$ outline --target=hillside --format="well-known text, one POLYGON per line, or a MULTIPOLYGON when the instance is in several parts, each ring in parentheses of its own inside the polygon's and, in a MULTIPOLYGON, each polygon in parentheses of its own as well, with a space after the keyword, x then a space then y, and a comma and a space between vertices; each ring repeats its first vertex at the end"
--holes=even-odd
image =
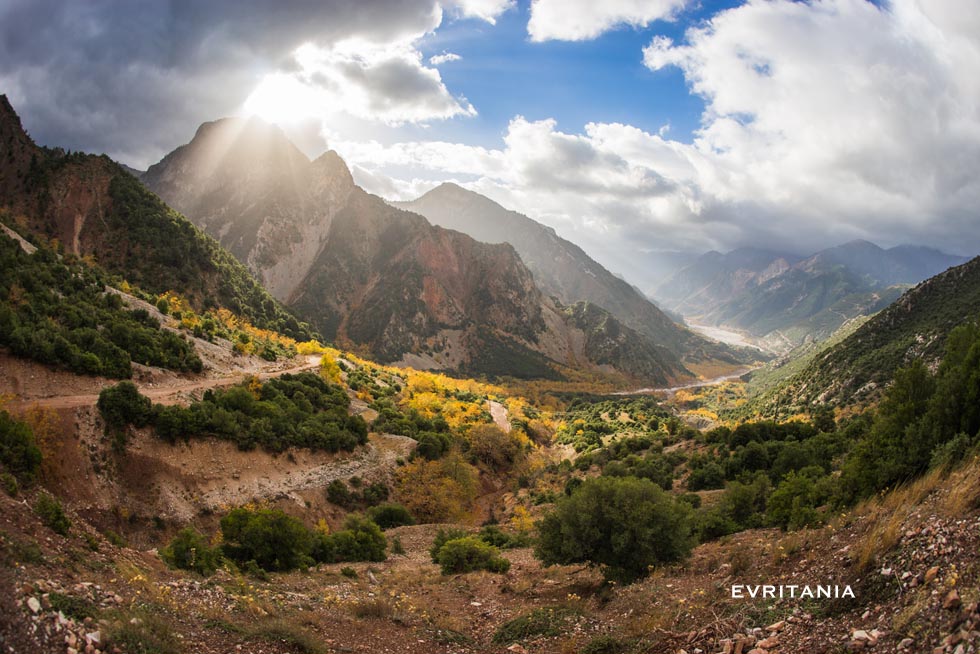
POLYGON ((28 231, 62 247, 69 254, 94 260, 103 269, 150 293, 159 294, 176 289, 199 310, 222 306, 260 326, 300 338, 310 338, 313 332, 274 300, 246 269, 214 241, 160 201, 120 166, 106 157, 39 148, 32 142, 5 96, 0 97, 0 162, 0 204, 11 221, 28 231))
MULTIPOLYGON (((645 304, 668 328, 671 340, 666 348, 649 343, 633 349, 645 358, 641 364, 615 370, 594 360, 578 344, 588 339, 580 328, 571 324, 547 293, 543 293, 515 249, 506 243, 485 244, 460 232, 432 226, 422 216, 390 206, 355 185, 344 162, 332 151, 311 162, 275 127, 254 119, 224 119, 203 125, 191 140, 152 166, 142 178, 145 184, 227 247, 281 300, 313 324, 328 340, 363 349, 379 361, 476 374, 555 378, 562 368, 632 375, 642 370, 654 384, 691 375, 684 363, 694 356, 733 358, 729 352, 673 325, 649 303, 645 304)), ((630 339, 650 338, 630 331, 630 339)))
POLYGON ((800 372, 788 380, 773 397, 767 400, 767 405, 785 414, 815 402, 848 405, 872 401, 880 395, 882 389, 893 377, 895 370, 920 359, 933 368, 944 353, 945 339, 953 327, 980 319, 980 257, 924 281, 905 293, 894 303, 873 317, 847 338, 818 355, 800 372))

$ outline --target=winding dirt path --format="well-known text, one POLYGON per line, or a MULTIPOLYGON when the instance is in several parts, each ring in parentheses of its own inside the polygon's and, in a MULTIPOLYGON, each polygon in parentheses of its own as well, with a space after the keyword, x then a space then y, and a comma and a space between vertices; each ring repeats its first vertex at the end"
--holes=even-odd
MULTIPOLYGON (((190 394, 208 389, 232 386, 242 381, 246 375, 242 372, 238 374, 209 379, 187 381, 179 383, 149 384, 138 385, 140 393, 157 403, 168 405, 177 403, 190 394)), ((32 406, 54 409, 70 409, 94 406, 97 402, 99 394, 66 395, 26 400, 13 400, 7 405, 13 408, 24 408, 32 406)), ((261 372, 256 375, 260 380, 272 379, 287 374, 293 374, 314 369, 319 366, 321 357, 317 355, 303 357, 304 362, 288 369, 261 372)))

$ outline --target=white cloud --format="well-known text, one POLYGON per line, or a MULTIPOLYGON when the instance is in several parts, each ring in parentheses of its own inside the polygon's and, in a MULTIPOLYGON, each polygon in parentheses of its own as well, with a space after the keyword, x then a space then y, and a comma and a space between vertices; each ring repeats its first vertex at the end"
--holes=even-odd
POLYGON ((462 60, 461 56, 455 53, 443 51, 443 53, 429 57, 429 64, 436 66, 452 62, 462 60))
POLYGON ((644 27, 657 20, 669 20, 691 0, 533 0, 531 6, 531 17, 528 24, 528 33, 533 41, 561 40, 576 41, 593 39, 605 32, 620 26, 644 27))
POLYGON ((588 124, 580 134, 560 130, 554 120, 512 119, 500 148, 481 148, 452 143, 344 144, 341 152, 366 169, 392 173, 412 169, 449 177, 469 176, 466 185, 551 225, 617 270, 641 261, 645 250, 726 248, 753 245, 808 251, 860 237, 887 245, 905 242, 928 244, 969 255, 980 250, 980 76, 980 7, 953 2, 897 0, 882 9, 863 0, 815 0, 805 3, 782 0, 753 0, 690 31, 681 44, 655 38, 643 54, 650 69, 679 66, 693 92, 704 98, 706 109, 694 143, 684 143, 625 124, 588 124))
POLYGON ((421 54, 411 41, 377 44, 360 39, 348 39, 326 47, 307 44, 299 48, 294 54, 297 71, 287 73, 279 72, 268 75, 251 94, 244 104, 246 109, 276 123, 314 116, 326 122, 336 114, 344 113, 354 117, 394 125, 476 115, 476 111, 465 99, 453 97, 444 84, 437 69, 424 66, 421 54))
POLYGON ((449 5, 456 5, 464 16, 477 18, 493 24, 500 15, 516 6, 516 0, 450 0, 449 5))

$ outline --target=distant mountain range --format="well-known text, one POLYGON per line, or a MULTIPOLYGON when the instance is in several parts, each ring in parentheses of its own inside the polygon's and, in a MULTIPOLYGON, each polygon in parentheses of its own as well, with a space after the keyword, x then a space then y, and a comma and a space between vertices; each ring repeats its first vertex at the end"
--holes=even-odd
MULTIPOLYGON (((379 361, 464 372, 535 377, 555 375, 560 368, 616 373, 656 383, 692 376, 688 366, 699 362, 737 362, 731 352, 673 323, 629 285, 608 273, 569 242, 559 244, 569 258, 567 283, 532 272, 512 245, 432 225, 421 215, 392 206, 356 186, 344 162, 332 151, 310 162, 277 128, 256 119, 225 119, 202 125, 190 142, 171 153, 140 177, 145 185, 227 247, 281 301, 317 328, 329 340, 364 349, 379 361), (604 295, 576 274, 585 264, 603 287, 614 288, 620 303, 611 308, 595 300, 604 295)), ((479 202, 457 187, 444 189, 446 195, 479 202)), ((525 218, 528 239, 541 226, 525 218)))
POLYGON ((787 351, 811 339, 821 340, 828 337, 847 321, 855 317, 875 313, 891 303, 908 287, 951 267, 966 262, 965 258, 918 246, 900 246, 885 250, 868 241, 854 241, 818 252, 806 258, 761 249, 743 248, 725 254, 709 252, 675 273, 655 290, 655 297, 669 310, 677 312, 693 323, 726 327, 746 332, 776 351, 787 351))
POLYGON ((980 319, 980 256, 963 264, 949 269, 915 286, 840 342, 812 357, 804 368, 757 401, 767 413, 784 416, 807 410, 815 403, 828 403, 834 405, 866 404, 876 399, 893 378, 896 370, 919 358, 932 368, 940 361, 945 350, 947 335, 957 326, 980 319))

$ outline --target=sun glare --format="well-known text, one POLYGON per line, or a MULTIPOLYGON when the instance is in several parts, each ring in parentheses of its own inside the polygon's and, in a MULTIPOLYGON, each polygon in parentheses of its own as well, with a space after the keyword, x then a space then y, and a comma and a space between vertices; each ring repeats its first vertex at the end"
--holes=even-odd
POLYGON ((259 117, 271 123, 282 124, 296 122, 316 115, 317 102, 314 91, 309 87, 290 75, 274 74, 266 77, 249 96, 243 105, 246 114, 259 117))

